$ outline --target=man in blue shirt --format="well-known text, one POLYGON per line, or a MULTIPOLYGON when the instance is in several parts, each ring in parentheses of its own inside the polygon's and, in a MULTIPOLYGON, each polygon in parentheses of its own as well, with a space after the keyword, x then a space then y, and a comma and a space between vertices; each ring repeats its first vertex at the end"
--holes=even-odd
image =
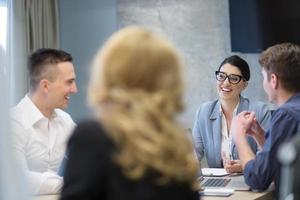
POLYGON ((269 129, 265 132, 256 120, 254 112, 245 111, 236 116, 233 120, 231 127, 231 131, 233 135, 244 172, 245 181, 252 189, 261 190, 266 190, 273 180, 277 189, 280 172, 280 165, 276 155, 279 147, 282 143, 291 139, 300 129, 300 46, 289 43, 284 43, 270 47, 261 54, 259 61, 262 67, 263 83, 264 89, 268 96, 270 102, 275 103, 278 107, 272 115, 269 129), (253 136, 262 150, 255 155, 252 151, 247 141, 247 134, 253 136))

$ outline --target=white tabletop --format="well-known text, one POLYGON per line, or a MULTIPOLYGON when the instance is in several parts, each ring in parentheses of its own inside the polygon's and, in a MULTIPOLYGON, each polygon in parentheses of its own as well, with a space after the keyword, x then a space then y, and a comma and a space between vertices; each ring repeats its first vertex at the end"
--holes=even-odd
POLYGON ((39 195, 33 196, 33 200, 58 200, 59 199, 59 195, 58 194, 56 195, 39 195))

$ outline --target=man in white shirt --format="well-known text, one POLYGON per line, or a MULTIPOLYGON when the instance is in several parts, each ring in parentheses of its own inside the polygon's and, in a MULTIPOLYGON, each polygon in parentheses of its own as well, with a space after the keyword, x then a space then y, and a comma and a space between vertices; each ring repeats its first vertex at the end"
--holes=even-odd
POLYGON ((56 173, 65 153, 66 143, 75 125, 75 124, 69 115, 63 111, 67 106, 71 95, 77 92, 75 80, 76 76, 72 62, 72 58, 70 54, 60 50, 42 48, 36 51, 29 57, 28 64, 30 83, 30 87, 29 92, 15 107, 11 109, 11 116, 12 128, 14 136, 14 149, 19 163, 26 174, 29 188, 31 193, 36 194, 52 194, 59 193, 63 183, 63 178, 56 173))

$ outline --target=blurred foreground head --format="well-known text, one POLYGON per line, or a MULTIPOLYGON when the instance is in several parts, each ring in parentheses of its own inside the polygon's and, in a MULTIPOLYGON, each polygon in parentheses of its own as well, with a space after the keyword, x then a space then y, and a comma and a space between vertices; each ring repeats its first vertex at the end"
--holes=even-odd
POLYGON ((182 95, 183 91, 182 78, 182 66, 177 52, 174 46, 164 38, 142 28, 138 27, 127 27, 113 34, 99 51, 95 58, 91 75, 91 79, 89 87, 89 101, 91 105, 97 113, 100 120, 120 150, 116 155, 115 159, 121 166, 125 174, 132 179, 139 179, 149 170, 156 172, 159 182, 166 183, 171 180, 182 182, 194 183, 198 168, 198 164, 194 157, 191 144, 183 130, 175 121, 175 115, 182 110, 182 95))
POLYGON ((171 115, 175 112, 182 110, 182 85, 181 62, 175 49, 167 40, 141 28, 137 27, 128 27, 117 32, 109 39, 101 50, 96 56, 90 86, 90 91, 89 95, 91 104, 96 107, 104 103, 108 103, 118 98, 126 93, 133 98, 138 98, 145 95, 153 100, 166 114, 171 115))

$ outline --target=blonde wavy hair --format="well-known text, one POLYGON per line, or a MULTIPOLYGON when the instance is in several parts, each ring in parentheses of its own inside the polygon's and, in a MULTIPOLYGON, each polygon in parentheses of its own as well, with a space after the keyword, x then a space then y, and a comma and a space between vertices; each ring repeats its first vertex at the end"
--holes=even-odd
POLYGON ((90 104, 98 114, 99 119, 116 145, 118 150, 114 156, 114 160, 120 165, 125 175, 131 179, 137 180, 151 171, 156 173, 160 184, 165 184, 171 181, 185 182, 195 186, 198 168, 198 164, 194 157, 191 143, 182 129, 175 121, 175 116, 183 109, 182 96, 182 65, 176 50, 167 40, 140 27, 127 27, 112 35, 96 56, 93 65, 89 87, 89 100, 90 104))

